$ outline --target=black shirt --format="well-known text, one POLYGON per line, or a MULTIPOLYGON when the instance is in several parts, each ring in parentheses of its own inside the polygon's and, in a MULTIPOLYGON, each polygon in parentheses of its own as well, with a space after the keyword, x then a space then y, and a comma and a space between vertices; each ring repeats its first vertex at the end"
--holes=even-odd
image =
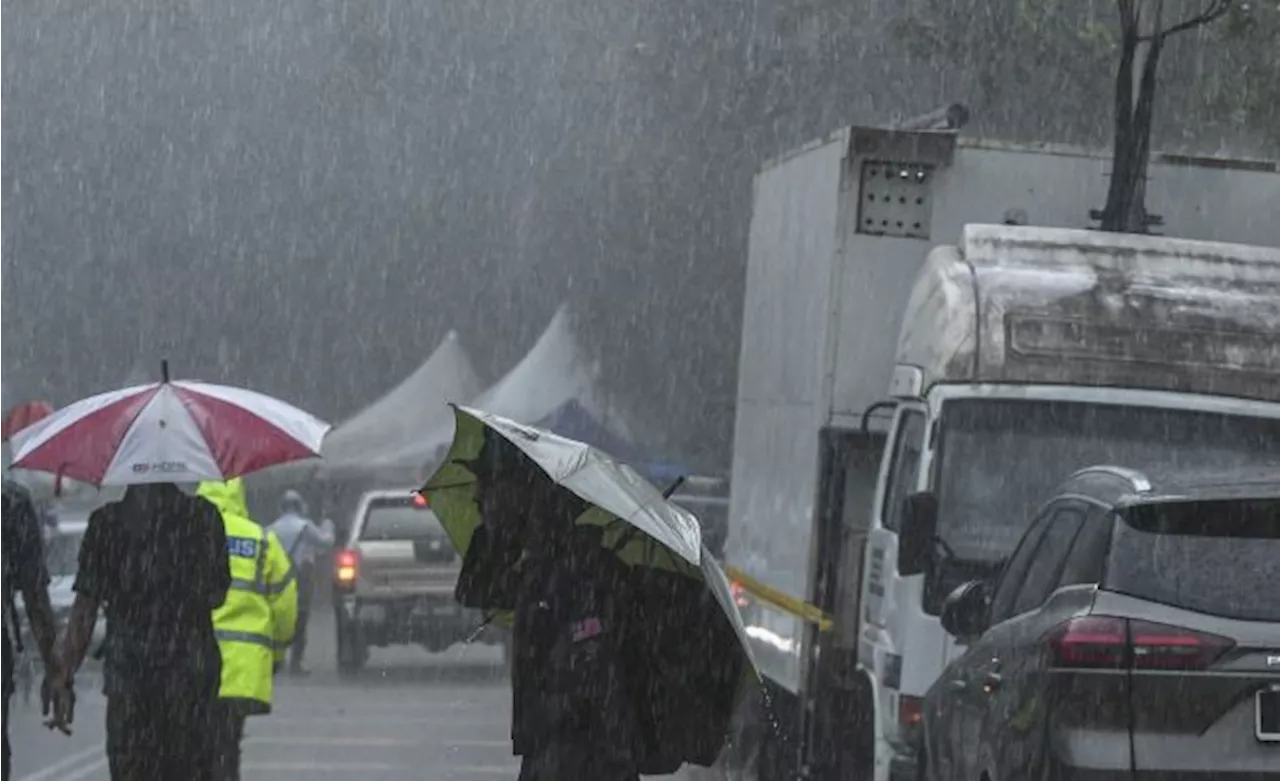
POLYGON ((520 565, 522 576, 513 630, 513 738, 517 754, 536 754, 549 745, 575 743, 622 761, 629 761, 635 734, 634 712, 628 697, 620 650, 623 622, 621 604, 625 599, 626 568, 612 552, 604 551, 597 531, 580 528, 563 535, 556 545, 530 554, 520 565))
POLYGON ((10 633, 10 624, 13 618, 14 595, 19 591, 28 594, 38 589, 48 587, 49 577, 45 563, 39 519, 33 502, 26 489, 16 482, 6 479, 3 488, 3 541, 4 639, 4 685, 6 694, 11 690, 14 665, 14 649, 10 633))
POLYGON ((75 591, 102 603, 107 621, 107 655, 105 666, 108 693, 116 684, 125 687, 155 679, 155 674, 167 671, 181 675, 194 674, 216 685, 218 658, 210 613, 224 601, 231 579, 224 526, 216 507, 204 499, 186 494, 173 485, 131 486, 121 501, 103 506, 91 515, 80 551, 75 591))

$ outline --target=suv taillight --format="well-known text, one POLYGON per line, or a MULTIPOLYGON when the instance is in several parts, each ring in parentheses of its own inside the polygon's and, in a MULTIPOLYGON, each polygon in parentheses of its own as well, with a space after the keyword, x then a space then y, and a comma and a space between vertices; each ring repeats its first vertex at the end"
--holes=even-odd
POLYGON ((348 548, 343 548, 336 553, 334 561, 334 574, 336 584, 340 587, 353 587, 359 575, 360 556, 358 551, 348 548))
POLYGON ((745 587, 737 581, 730 582, 730 592, 733 599, 738 608, 745 608, 749 606, 750 602, 745 587))
POLYGON ((1045 638, 1048 666, 1057 668, 1167 670, 1204 670, 1233 646, 1232 640, 1184 628, 1139 620, 1102 616, 1092 616, 1072 619, 1048 633, 1045 638))

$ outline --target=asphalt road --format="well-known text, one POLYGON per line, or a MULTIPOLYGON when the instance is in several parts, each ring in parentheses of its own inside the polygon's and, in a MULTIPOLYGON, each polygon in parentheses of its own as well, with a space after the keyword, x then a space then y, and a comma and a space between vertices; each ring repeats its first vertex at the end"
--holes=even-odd
MULTIPOLYGON (((318 613, 313 618, 309 653, 312 675, 307 679, 279 678, 274 714, 249 720, 242 766, 244 779, 267 781, 339 777, 478 781, 515 778, 519 766, 509 750, 510 689, 497 649, 476 645, 435 655, 413 648, 375 650, 368 669, 354 679, 339 678, 333 665, 332 616, 318 613)), ((87 673, 78 678, 77 718, 73 737, 51 733, 40 724, 37 702, 24 706, 20 696, 11 703, 10 736, 14 750, 14 781, 108 781, 103 744, 105 704, 96 674, 87 673)))
MULTIPOLYGON (((273 714, 248 721, 241 776, 247 781, 288 781, 342 777, 436 781, 485 781, 517 778, 518 762, 510 753, 510 685, 497 649, 485 646, 459 647, 435 656, 415 648, 375 649, 368 668, 355 679, 338 678, 334 665, 332 614, 322 610, 314 615, 308 656, 313 675, 306 679, 280 678, 273 714)), ((79 676, 76 724, 72 737, 52 733, 40 724, 38 701, 23 705, 20 694, 11 702, 9 732, 14 751, 14 781, 109 781, 103 746, 105 704, 96 675, 88 670, 79 676)))

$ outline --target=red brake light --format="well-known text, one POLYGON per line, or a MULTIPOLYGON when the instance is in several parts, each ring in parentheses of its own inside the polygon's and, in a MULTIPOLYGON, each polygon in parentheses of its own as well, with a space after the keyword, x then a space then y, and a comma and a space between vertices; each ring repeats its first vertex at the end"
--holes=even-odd
POLYGON ((924 702, 922 698, 908 695, 900 695, 898 707, 898 722, 900 730, 900 737, 909 744, 915 744, 920 738, 920 731, 923 723, 924 707, 924 702))
POLYGON ((730 582, 730 593, 737 607, 744 608, 749 605, 745 587, 737 581, 730 582))
POLYGON ((358 577, 359 565, 359 553, 352 549, 341 549, 335 556, 335 579, 339 585, 346 586, 354 584, 358 577))
POLYGON ((429 501, 425 493, 418 492, 413 494, 413 503, 416 507, 423 508, 429 507, 429 501))
POLYGON ((1048 666, 1059 668, 1169 670, 1205 670, 1234 644, 1228 639, 1179 627, 1144 621, 1102 616, 1072 619, 1046 635, 1048 666))
POLYGON ((919 726, 923 719, 923 702, 922 698, 905 695, 900 695, 899 700, 899 725, 904 729, 911 729, 919 726))

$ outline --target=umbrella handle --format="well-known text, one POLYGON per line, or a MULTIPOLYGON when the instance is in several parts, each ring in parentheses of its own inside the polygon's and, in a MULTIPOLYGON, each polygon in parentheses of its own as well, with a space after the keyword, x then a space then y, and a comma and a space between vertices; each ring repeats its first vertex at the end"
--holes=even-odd
POLYGON ((480 635, 492 622, 496 617, 498 611, 494 611, 487 614, 484 618, 483 622, 478 626, 467 636, 463 642, 468 645, 474 642, 480 635))

